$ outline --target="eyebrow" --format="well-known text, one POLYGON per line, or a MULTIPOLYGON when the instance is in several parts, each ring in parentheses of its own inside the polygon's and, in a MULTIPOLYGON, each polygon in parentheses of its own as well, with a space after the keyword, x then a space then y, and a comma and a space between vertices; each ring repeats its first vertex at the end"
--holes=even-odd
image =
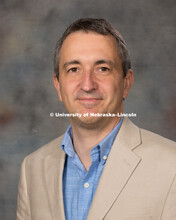
POLYGON ((70 60, 72 61, 65 62, 63 66, 64 70, 65 69, 70 65, 76 64, 80 64, 81 63, 77 60, 70 60))
MULTIPOLYGON (((110 66, 114 66, 114 62, 110 60, 104 59, 100 59, 102 60, 97 60, 95 63, 95 65, 104 64, 109 64, 110 66)), ((77 60, 70 60, 72 61, 65 62, 63 66, 64 70, 65 69, 70 65, 79 64, 82 64, 77 60)))
POLYGON ((105 60, 103 59, 101 60, 99 60, 95 62, 95 65, 104 64, 109 64, 110 66, 114 66, 114 62, 110 60, 106 60, 105 58, 105 60))

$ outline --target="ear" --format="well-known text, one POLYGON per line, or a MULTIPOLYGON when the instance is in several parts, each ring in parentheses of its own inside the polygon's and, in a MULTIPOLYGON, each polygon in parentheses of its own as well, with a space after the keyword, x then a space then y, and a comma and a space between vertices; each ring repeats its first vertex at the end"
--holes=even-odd
POLYGON ((60 83, 56 75, 54 73, 53 78, 54 85, 57 91, 58 95, 60 101, 62 102, 62 97, 61 92, 60 83))
POLYGON ((130 69, 129 69, 124 79, 124 87, 123 98, 125 99, 128 95, 130 89, 133 83, 134 79, 133 75, 133 71, 130 69))

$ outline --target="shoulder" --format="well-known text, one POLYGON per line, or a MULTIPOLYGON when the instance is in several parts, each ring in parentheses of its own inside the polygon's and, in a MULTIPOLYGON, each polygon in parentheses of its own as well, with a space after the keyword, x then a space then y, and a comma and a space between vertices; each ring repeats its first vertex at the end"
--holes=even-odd
POLYGON ((151 168, 152 166, 155 170, 162 170, 162 172, 166 174, 164 175, 169 175, 171 172, 174 176, 176 173, 176 144, 174 141, 170 140, 152 132, 142 129, 140 129, 141 137, 141 145, 134 150, 143 160, 143 162, 147 164, 150 163, 151 168))
POLYGON ((161 163, 165 161, 170 165, 171 161, 176 164, 176 143, 173 141, 163 137, 157 134, 144 129, 140 128, 134 124, 128 119, 124 118, 124 121, 122 125, 121 133, 119 132, 120 137, 121 141, 127 145, 125 146, 133 146, 130 148, 142 158, 146 158, 149 161, 154 160, 159 162, 160 161, 161 163))
POLYGON ((167 146, 167 148, 173 149, 175 152, 176 148, 176 142, 173 141, 157 134, 153 132, 149 131, 139 127, 127 118, 124 118, 122 126, 122 131, 123 135, 122 138, 125 139, 123 138, 128 139, 125 141, 131 142, 135 140, 140 144, 148 146, 167 146))
POLYGON ((44 145, 37 150, 27 156, 24 160, 26 161, 30 161, 41 160, 47 157, 47 156, 55 154, 56 151, 58 156, 58 154, 62 154, 62 150, 60 146, 61 146, 62 140, 64 135, 61 136, 57 138, 56 138, 48 143, 44 145))
POLYGON ((157 147, 158 145, 161 149, 164 148, 162 149, 167 149, 168 151, 172 151, 176 152, 176 142, 175 142, 171 140, 161 136, 157 134, 144 129, 142 129, 140 128, 141 137, 142 141, 143 144, 153 147, 157 147))

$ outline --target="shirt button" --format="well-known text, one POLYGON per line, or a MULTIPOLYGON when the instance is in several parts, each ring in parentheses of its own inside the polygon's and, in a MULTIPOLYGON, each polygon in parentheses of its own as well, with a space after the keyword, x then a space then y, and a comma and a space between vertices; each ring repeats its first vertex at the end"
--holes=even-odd
POLYGON ((106 160, 107 158, 106 154, 105 156, 104 154, 103 159, 106 160))
POLYGON ((89 183, 85 183, 84 186, 86 188, 88 188, 89 187, 89 183))

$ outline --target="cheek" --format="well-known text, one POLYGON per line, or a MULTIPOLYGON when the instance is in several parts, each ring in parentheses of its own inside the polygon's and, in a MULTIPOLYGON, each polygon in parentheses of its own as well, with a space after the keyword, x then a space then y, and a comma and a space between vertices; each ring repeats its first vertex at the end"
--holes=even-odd
POLYGON ((112 100, 120 98, 122 95, 123 97, 123 92, 124 88, 123 87, 123 83, 118 81, 113 80, 113 82, 112 80, 109 84, 108 82, 104 84, 104 90, 109 99, 113 99, 112 100))
POLYGON ((74 81, 65 81, 62 85, 60 90, 61 96, 64 102, 65 101, 72 99, 72 98, 74 94, 75 89, 75 85, 74 81))

